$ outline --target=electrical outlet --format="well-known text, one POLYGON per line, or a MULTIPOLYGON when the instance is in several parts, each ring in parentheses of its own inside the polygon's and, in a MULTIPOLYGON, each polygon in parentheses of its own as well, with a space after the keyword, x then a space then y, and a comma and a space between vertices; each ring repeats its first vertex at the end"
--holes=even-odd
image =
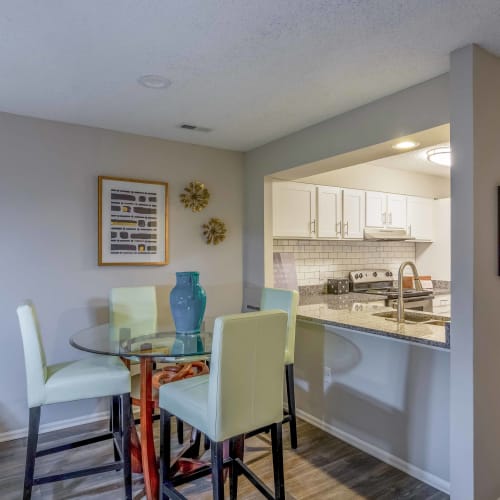
POLYGON ((330 382, 332 381, 332 377, 331 368, 327 366, 325 366, 324 369, 324 381, 329 383, 330 382))

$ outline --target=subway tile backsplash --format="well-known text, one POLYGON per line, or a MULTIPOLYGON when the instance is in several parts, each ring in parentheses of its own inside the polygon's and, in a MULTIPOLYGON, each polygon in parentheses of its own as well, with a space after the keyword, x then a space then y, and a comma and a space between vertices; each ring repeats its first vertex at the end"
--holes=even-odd
POLYGON ((293 253, 296 265, 298 286, 325 284, 328 278, 347 278, 349 271, 357 269, 372 268, 382 268, 390 270, 397 276, 398 268, 403 261, 410 260, 415 262, 415 243, 400 241, 377 241, 373 242, 361 241, 337 241, 281 239, 273 239, 273 252, 293 253))

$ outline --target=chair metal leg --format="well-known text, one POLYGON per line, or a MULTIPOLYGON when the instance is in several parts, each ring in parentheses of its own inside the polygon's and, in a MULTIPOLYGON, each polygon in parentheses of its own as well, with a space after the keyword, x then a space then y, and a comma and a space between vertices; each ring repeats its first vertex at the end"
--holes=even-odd
POLYGON ((183 444, 184 440, 184 427, 182 419, 176 418, 177 430, 177 434, 178 442, 179 444, 183 444))
POLYGON ((230 440, 229 454, 231 459, 230 478, 230 500, 237 500, 238 483, 239 469, 236 460, 238 457, 243 462, 244 448, 244 436, 238 436, 230 440))
POLYGON ((271 425, 271 433, 273 456, 274 486, 275 484, 275 496, 276 500, 285 500, 284 478, 283 457, 282 430, 282 422, 271 425))
POLYGON ((160 493, 159 498, 163 500, 166 495, 165 488, 165 483, 169 482, 170 478, 170 469, 171 447, 170 441, 171 437, 171 415, 164 409, 160 408, 160 493))
MULTIPOLYGON (((110 429, 114 437, 119 431, 121 434, 122 428, 120 413, 120 396, 112 396, 111 400, 110 417, 110 429)), ((118 450, 116 441, 113 439, 114 458, 115 462, 120 460, 120 455, 118 450)))
POLYGON ((122 439, 121 447, 122 447, 123 472, 125 495, 126 500, 132 500, 132 489, 131 466, 131 451, 130 447, 131 441, 131 433, 130 422, 131 408, 130 393, 120 395, 119 399, 121 400, 120 411, 121 422, 120 423, 120 432, 122 439))
POLYGON ((224 500, 224 489, 223 466, 223 442, 212 442, 211 445, 212 473, 213 499, 216 500, 224 500))
POLYGON ((26 458, 25 474, 23 496, 23 500, 29 500, 31 497, 33 483, 35 464, 36 451, 37 447, 39 430, 41 407, 34 407, 29 409, 29 423, 26 458))
POLYGON ((296 449, 298 445, 297 440, 296 417, 295 397, 294 388, 294 364, 289 364, 285 366, 286 384, 287 393, 288 409, 289 416, 290 434, 291 448, 296 449))

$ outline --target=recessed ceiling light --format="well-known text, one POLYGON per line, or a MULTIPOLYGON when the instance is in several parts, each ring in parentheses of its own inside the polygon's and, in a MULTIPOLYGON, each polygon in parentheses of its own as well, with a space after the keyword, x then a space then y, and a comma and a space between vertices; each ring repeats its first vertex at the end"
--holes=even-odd
POLYGON ((451 167, 451 151, 450 147, 440 147, 429 150, 426 154, 427 160, 433 163, 443 166, 451 167))
POLYGON ((392 146, 393 149, 402 150, 411 149, 416 147, 420 144, 419 143, 414 141, 408 140, 404 141, 401 141, 392 146))
POLYGON ((149 74, 145 75, 139 77, 137 81, 141 85, 147 88, 154 89, 165 89, 171 85, 171 81, 164 77, 160 75, 149 74))

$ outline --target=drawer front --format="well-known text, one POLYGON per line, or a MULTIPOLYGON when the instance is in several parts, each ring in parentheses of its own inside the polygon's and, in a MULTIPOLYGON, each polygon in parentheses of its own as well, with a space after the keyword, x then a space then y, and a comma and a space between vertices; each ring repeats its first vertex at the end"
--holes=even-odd
POLYGON ((451 311, 451 295, 437 295, 433 300, 433 312, 437 314, 449 315, 451 311))

